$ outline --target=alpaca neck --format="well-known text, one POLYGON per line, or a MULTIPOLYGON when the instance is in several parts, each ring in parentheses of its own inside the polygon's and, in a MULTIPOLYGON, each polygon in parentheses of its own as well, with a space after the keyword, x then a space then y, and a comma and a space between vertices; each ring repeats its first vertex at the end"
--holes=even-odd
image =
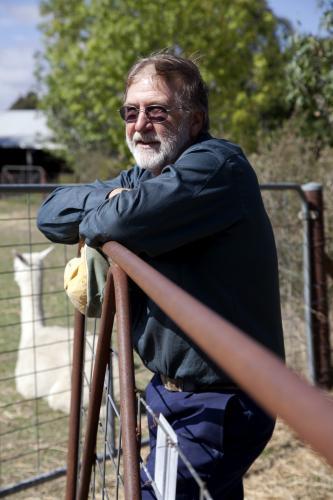
POLYGON ((30 345, 39 328, 43 326, 44 322, 44 314, 42 304, 42 286, 41 279, 42 277, 40 272, 37 271, 30 274, 29 279, 20 284, 20 289, 21 297, 20 301, 21 305, 21 346, 29 344, 30 345))

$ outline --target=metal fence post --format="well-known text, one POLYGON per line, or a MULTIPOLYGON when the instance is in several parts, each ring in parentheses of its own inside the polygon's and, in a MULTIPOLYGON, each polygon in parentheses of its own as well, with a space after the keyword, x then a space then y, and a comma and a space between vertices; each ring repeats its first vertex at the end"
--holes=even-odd
POLYGON ((312 345, 314 357, 314 382, 321 387, 330 388, 332 384, 331 362, 328 308, 327 291, 327 283, 325 267, 325 255, 324 251, 325 241, 323 209, 323 196, 322 185, 317 183, 309 183, 302 186, 305 197, 308 203, 310 216, 309 225, 310 262, 311 266, 310 277, 311 275, 311 312, 313 331, 312 345))

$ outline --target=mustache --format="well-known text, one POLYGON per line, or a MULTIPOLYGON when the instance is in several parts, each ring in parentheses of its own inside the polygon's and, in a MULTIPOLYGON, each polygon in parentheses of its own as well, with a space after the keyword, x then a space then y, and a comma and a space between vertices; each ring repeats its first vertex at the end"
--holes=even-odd
POLYGON ((136 131, 133 136, 132 141, 132 142, 136 143, 140 141, 142 142, 146 142, 159 141, 159 137, 158 136, 155 132, 143 133, 136 131))

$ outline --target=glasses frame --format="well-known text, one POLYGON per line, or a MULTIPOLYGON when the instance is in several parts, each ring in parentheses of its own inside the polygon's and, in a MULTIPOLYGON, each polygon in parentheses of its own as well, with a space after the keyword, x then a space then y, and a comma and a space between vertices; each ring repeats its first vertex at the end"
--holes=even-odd
POLYGON ((127 123, 135 123, 138 119, 140 112, 144 112, 146 117, 149 122, 154 123, 162 123, 167 120, 170 112, 174 110, 181 109, 186 110, 182 107, 173 107, 167 108, 166 106, 159 104, 152 104, 142 108, 138 108, 135 106, 127 105, 123 105, 119 110, 120 115, 123 120, 127 123), (166 114, 165 118, 161 119, 155 119, 158 117, 152 117, 148 114, 152 111, 157 108, 158 108, 165 112, 166 114), (131 120, 126 120, 125 114, 126 108, 130 108, 131 110, 136 111, 136 115, 135 119, 131 120))

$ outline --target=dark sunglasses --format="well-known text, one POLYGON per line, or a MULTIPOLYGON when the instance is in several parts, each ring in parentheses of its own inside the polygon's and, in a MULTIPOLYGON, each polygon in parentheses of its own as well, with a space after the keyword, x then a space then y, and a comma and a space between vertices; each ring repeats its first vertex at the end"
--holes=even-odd
POLYGON ((146 107, 142 109, 136 108, 135 106, 123 105, 119 110, 121 118, 127 123, 135 123, 137 120, 140 112, 144 112, 147 118, 151 122, 156 123, 160 123, 166 120, 168 116, 170 111, 177 109, 184 109, 181 107, 167 108, 161 105, 153 104, 146 107))

